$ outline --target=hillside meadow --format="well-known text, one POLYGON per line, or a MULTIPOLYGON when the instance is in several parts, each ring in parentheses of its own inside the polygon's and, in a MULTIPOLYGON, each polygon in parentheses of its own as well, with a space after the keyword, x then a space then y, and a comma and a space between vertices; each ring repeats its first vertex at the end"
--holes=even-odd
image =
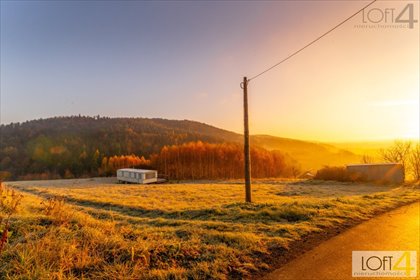
POLYGON ((349 222, 367 219, 379 213, 420 199, 419 185, 386 186, 329 182, 261 180, 254 183, 252 192, 254 200, 252 204, 243 204, 243 185, 237 181, 149 185, 120 185, 114 183, 115 179, 96 179, 12 182, 2 183, 0 207, 0 232, 4 230, 6 217, 14 201, 21 199, 18 206, 10 218, 10 225, 6 241, 0 253, 0 279, 232 279, 249 278, 272 269, 272 255, 289 250, 291 245, 321 232, 341 227, 349 222))

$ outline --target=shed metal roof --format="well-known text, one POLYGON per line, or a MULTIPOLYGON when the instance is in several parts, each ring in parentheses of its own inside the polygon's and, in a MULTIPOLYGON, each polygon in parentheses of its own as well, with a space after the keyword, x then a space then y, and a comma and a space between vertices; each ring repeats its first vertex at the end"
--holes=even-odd
POLYGON ((368 164, 349 164, 345 166, 388 166, 399 165, 403 165, 400 163, 370 163, 372 164, 366 163, 368 164))

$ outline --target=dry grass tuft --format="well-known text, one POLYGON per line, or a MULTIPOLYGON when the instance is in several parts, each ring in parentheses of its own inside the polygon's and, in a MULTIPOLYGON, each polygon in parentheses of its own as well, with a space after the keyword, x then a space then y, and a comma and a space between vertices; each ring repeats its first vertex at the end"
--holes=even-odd
POLYGON ((16 213, 23 197, 23 195, 16 193, 16 190, 6 188, 0 180, 0 253, 1 253, 12 232, 10 230, 10 222, 12 215, 16 213))

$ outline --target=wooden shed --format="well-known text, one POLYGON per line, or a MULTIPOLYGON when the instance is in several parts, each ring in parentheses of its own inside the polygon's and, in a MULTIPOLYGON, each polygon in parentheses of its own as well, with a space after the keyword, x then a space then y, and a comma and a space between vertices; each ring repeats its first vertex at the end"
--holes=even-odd
POLYGON ((156 170, 137 169, 125 168, 126 169, 121 169, 117 170, 117 178, 119 182, 124 182, 142 184, 154 183, 158 181, 158 174, 156 170))
POLYGON ((405 179, 405 174, 403 165, 398 163, 380 163, 376 164, 352 164, 346 166, 347 172, 357 177, 362 178, 368 181, 380 182, 391 183, 403 183, 405 179))

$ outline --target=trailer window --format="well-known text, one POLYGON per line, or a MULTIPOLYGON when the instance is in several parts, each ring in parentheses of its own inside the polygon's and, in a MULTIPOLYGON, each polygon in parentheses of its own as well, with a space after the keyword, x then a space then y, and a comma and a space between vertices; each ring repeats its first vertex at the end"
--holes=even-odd
POLYGON ((145 175, 146 179, 150 179, 155 178, 155 173, 146 173, 145 175))

